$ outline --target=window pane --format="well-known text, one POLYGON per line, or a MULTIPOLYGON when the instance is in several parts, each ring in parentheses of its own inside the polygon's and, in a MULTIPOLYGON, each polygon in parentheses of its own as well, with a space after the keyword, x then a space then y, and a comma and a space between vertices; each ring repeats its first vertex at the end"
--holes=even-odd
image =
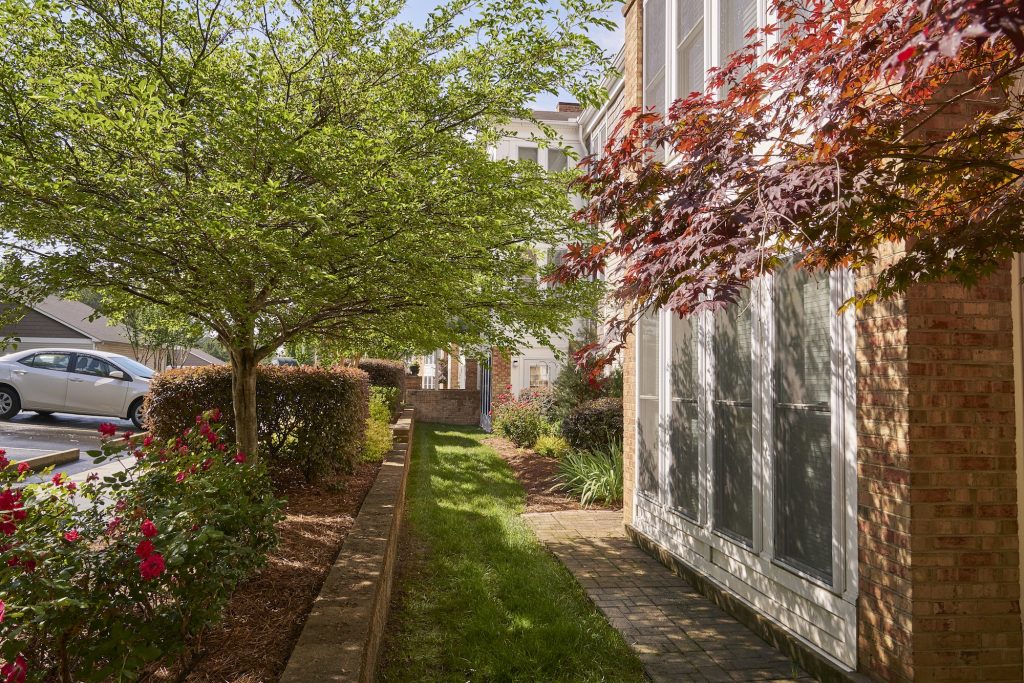
POLYGON ((658 333, 658 314, 649 312, 638 322, 637 337, 639 355, 638 364, 638 484, 641 492, 656 498, 659 492, 658 469, 658 356, 659 352, 658 333))
POLYGON ((40 353, 33 356, 32 367, 51 370, 62 371, 68 370, 70 359, 70 354, 62 353, 40 353))
POLYGON ((76 360, 74 371, 75 373, 95 376, 100 377, 108 377, 113 368, 110 364, 101 359, 89 356, 79 355, 76 360))
POLYGON ((534 147, 521 146, 517 148, 518 160, 522 161, 524 160, 533 161, 534 163, 538 163, 538 149, 534 147))
POLYGON ((830 394, 831 382, 831 309, 827 274, 813 275, 792 267, 778 273, 774 287, 775 349, 774 473, 775 491, 775 545, 778 558, 828 581, 832 579, 832 475, 830 394))
POLYGON ((550 383, 548 366, 541 364, 532 364, 529 371, 530 375, 530 388, 548 387, 550 383))
POLYGON ((678 84, 677 93, 679 97, 684 97, 693 92, 704 92, 704 52, 703 33, 698 31, 678 47, 678 63, 677 70, 678 84))
POLYGON ((738 303, 715 313, 712 347, 715 362, 714 437, 714 465, 713 484, 715 528, 749 544, 753 539, 752 403, 751 312, 749 292, 746 292, 738 303))
POLYGON ((567 170, 568 162, 567 156, 564 151, 555 149, 548 149, 548 170, 554 172, 567 170))
POLYGON ((676 73, 677 97, 684 97, 695 91, 702 92, 704 88, 704 26, 703 22, 704 6, 703 0, 679 0, 677 7, 676 52, 677 58, 676 73))
POLYGON ((670 371, 672 408, 670 428, 670 439, 671 453, 669 479, 672 506, 693 518, 697 518, 699 495, 698 444, 698 407, 699 381, 697 357, 697 322, 695 318, 682 318, 672 314, 672 362, 670 371))
POLYGON ((723 65, 730 54, 740 49, 753 40, 745 37, 748 32, 757 27, 757 0, 720 0, 722 33, 721 37, 722 43, 721 57, 723 65))
POLYGON ((666 16, 666 0, 648 0, 644 9, 644 107, 654 107, 656 111, 665 112, 665 78, 666 16))

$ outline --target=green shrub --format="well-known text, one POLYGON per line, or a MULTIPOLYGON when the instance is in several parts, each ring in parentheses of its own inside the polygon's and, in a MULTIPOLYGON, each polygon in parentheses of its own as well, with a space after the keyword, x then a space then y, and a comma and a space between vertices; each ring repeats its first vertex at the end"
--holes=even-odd
POLYGON ((517 399, 511 399, 499 403, 492 411, 492 423, 495 431, 508 439, 518 447, 532 447, 545 429, 545 420, 538 405, 527 400, 517 399))
POLYGON ((398 395, 393 387, 371 387, 369 410, 369 416, 367 420, 366 437, 361 457, 365 461, 381 461, 391 449, 393 442, 393 437, 390 425, 393 418, 392 408, 388 398, 392 393, 398 395))
POLYGON ((586 507, 595 504, 615 505, 621 503, 623 498, 623 460, 621 446, 611 444, 594 452, 580 451, 573 451, 560 461, 559 470, 560 488, 571 495, 580 499, 582 505, 586 507))
POLYGON ((371 414, 375 400, 381 403, 386 407, 389 417, 389 421, 393 421, 398 415, 401 402, 401 392, 393 387, 371 386, 370 388, 371 414))
MULTIPOLYGON (((350 469, 362 452, 368 413, 369 391, 367 373, 353 368, 336 367, 332 368, 260 366, 257 370, 257 405, 258 435, 261 452, 272 466, 299 469, 308 480, 330 471, 350 469)), ((151 383, 145 406, 148 428, 158 439, 172 438, 192 424, 196 414, 214 408, 223 409, 226 439, 234 440, 234 427, 231 394, 231 369, 222 365, 168 370, 157 375, 151 383)))
POLYGON ((570 447, 567 441, 561 436, 550 434, 542 434, 537 440, 533 447, 534 451, 540 455, 551 458, 560 459, 569 453, 570 447))
POLYGON ((602 450, 609 444, 617 444, 621 446, 623 435, 622 399, 609 397, 589 401, 571 410, 562 426, 563 436, 573 448, 590 451, 602 450))
MULTIPOLYGON (((280 518, 280 503, 274 498, 265 466, 260 459, 247 459, 227 443, 214 413, 192 419, 190 428, 166 441, 148 437, 140 448, 133 448, 134 464, 77 486, 59 473, 45 483, 24 485, 27 475, 0 457, 0 589, 0 661, 24 666, 29 681, 135 681, 147 665, 164 655, 173 655, 219 617, 234 588, 263 564, 277 541, 275 525, 280 518)), ((106 436, 100 462, 118 450, 110 444, 116 427, 103 425, 106 436)))
POLYGON ((358 363, 359 369, 367 373, 370 385, 381 387, 394 387, 400 394, 404 391, 405 381, 405 365, 400 361, 383 359, 363 358, 358 363))

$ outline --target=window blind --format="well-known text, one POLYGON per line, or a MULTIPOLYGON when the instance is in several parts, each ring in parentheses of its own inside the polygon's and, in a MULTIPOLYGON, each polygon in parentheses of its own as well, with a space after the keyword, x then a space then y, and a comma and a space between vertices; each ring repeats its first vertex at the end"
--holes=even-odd
POLYGON ((704 88, 704 75, 705 71, 704 54, 703 20, 704 8, 703 0, 679 0, 677 5, 676 38, 676 48, 677 60, 676 73, 677 97, 684 97, 695 91, 702 92, 704 88))
POLYGON ((666 0, 648 0, 644 7, 644 107, 653 107, 656 111, 665 113, 665 71, 666 53, 665 49, 666 29, 666 0))
POLYGON ((698 373, 698 359, 696 318, 683 318, 672 313, 671 337, 672 351, 670 374, 671 396, 670 448, 671 452, 669 476, 670 496, 672 506, 690 518, 697 519, 699 502, 699 451, 698 400, 700 389, 700 379, 698 373))
POLYGON ((745 46, 748 41, 746 34, 758 26, 757 0, 720 0, 722 33, 721 34, 722 46, 721 55, 722 63, 725 64, 729 55, 745 46))
POLYGON ((519 146, 517 149, 517 159, 521 161, 528 160, 538 164, 538 147, 519 146))
POLYGON ((748 290, 737 303, 715 313, 712 346, 715 367, 714 414, 714 468, 713 472, 714 524, 716 529, 748 544, 753 542, 752 356, 751 302, 748 290))
POLYGON ((639 348, 638 379, 638 486, 640 491, 656 499, 659 494, 658 439, 658 414, 659 410, 658 391, 658 362, 659 354, 658 317, 656 313, 648 312, 639 320, 637 332, 639 348))
POLYGON ((776 556, 785 562, 827 581, 832 579, 832 473, 830 392, 832 379, 830 322, 832 314, 828 274, 812 275, 803 270, 791 267, 783 270, 776 276, 773 295, 775 327, 774 354, 774 518, 776 556))

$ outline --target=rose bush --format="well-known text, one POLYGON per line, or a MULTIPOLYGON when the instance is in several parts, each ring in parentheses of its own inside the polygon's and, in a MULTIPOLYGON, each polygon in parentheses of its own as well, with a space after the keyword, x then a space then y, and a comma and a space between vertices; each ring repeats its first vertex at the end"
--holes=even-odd
MULTIPOLYGON (((150 661, 179 652, 190 639, 219 616, 234 587, 262 564, 277 540, 275 525, 281 514, 263 464, 234 450, 222 437, 218 410, 197 417, 193 426, 174 438, 134 440, 117 461, 122 467, 102 477, 94 474, 79 486, 59 474, 42 484, 27 484, 27 469, 0 460, 0 682, 52 680, 71 681, 134 680, 150 661)), ((108 461, 126 446, 115 446, 110 429, 105 427, 103 451, 90 452, 98 462, 108 461)))
POLYGON ((526 390, 518 398, 513 395, 509 386, 506 391, 498 396, 492 408, 492 424, 495 431, 508 439, 516 446, 522 448, 532 447, 541 435, 552 431, 553 426, 548 423, 544 416, 549 393, 539 390, 526 390))

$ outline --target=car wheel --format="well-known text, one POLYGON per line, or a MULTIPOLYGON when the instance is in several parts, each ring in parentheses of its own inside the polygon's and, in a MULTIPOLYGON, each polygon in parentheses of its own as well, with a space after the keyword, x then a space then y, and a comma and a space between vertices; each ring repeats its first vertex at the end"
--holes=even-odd
POLYGON ((2 386, 0 389, 0 419, 11 419, 21 411, 20 399, 16 391, 10 387, 2 386))
POLYGON ((139 399, 132 403, 129 409, 129 418, 137 429, 142 429, 144 426, 143 399, 139 399))

